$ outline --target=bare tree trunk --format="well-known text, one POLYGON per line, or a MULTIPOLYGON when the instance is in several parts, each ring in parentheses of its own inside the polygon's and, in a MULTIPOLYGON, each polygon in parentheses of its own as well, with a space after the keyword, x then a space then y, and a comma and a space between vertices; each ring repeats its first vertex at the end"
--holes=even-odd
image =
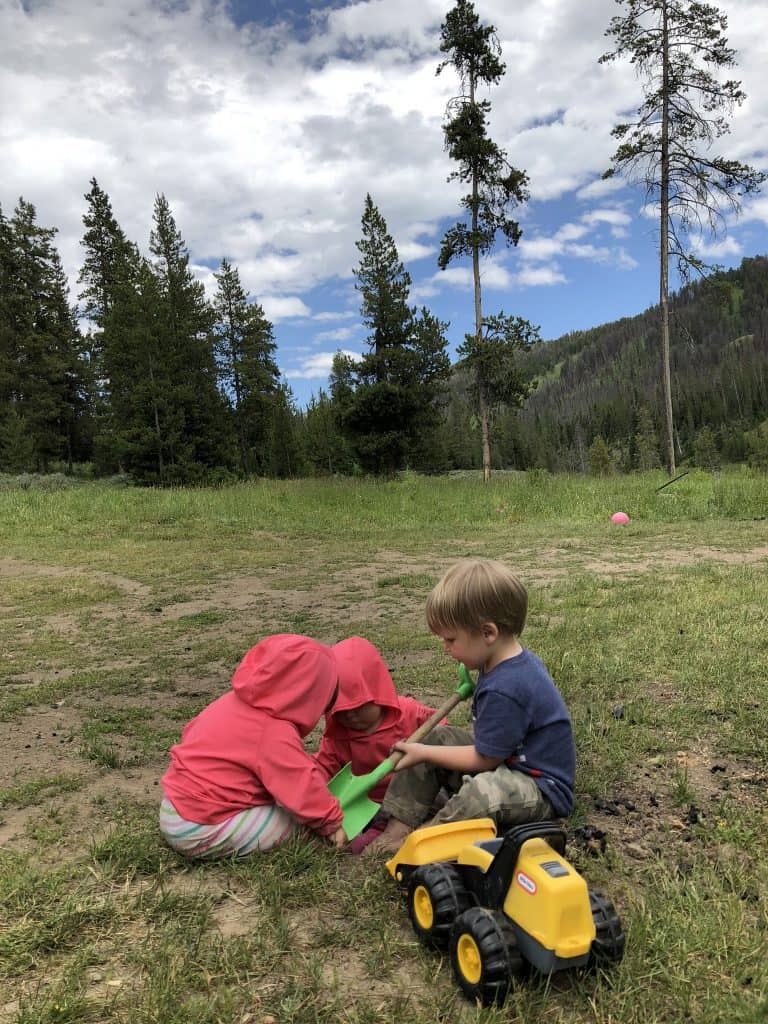
MULTIPOLYGON (((472 181, 472 230, 473 236, 472 255, 474 290, 475 325, 477 344, 482 344, 482 312, 479 258, 479 246, 477 240, 478 214, 478 181, 477 170, 473 168, 472 181)), ((478 407, 481 429, 483 482, 489 482, 491 470, 489 410, 483 381, 478 379, 478 407)), ((470 76, 470 103, 475 104, 475 85, 474 72, 470 76)))
POLYGON ((663 399, 665 416, 665 436, 667 459, 667 469, 670 476, 675 474, 674 429, 671 388, 669 318, 669 97, 669 52, 667 3, 663 5, 663 68, 662 101, 660 220, 660 308, 663 399))

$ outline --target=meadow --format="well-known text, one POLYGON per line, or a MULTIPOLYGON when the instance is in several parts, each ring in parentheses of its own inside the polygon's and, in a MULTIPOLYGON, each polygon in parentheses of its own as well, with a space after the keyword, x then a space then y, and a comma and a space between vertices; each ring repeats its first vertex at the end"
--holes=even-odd
POLYGON ((540 473, 496 474, 486 487, 477 477, 261 482, 210 490, 153 490, 94 483, 50 489, 4 481, 0 496, 0 1024, 391 1024, 524 1022, 528 1024, 753 1024, 768 1016, 768 476, 735 470, 713 475, 693 471, 667 488, 661 472, 597 480, 540 473), (524 640, 547 664, 573 712, 578 754, 577 808, 568 825, 568 857, 616 906, 628 935, 624 961, 612 972, 524 978, 502 1008, 481 1009, 466 1002, 453 984, 449 963, 417 943, 396 887, 379 862, 335 852, 322 842, 292 840, 272 854, 214 864, 188 864, 165 847, 157 831, 158 780, 184 723, 225 688, 244 651, 270 632, 303 632, 327 643, 362 634, 380 647, 399 690, 436 705, 454 690, 457 673, 423 623, 424 598, 448 564, 468 554, 500 558, 515 568, 529 587, 530 609, 524 640), (619 508, 631 516, 625 527, 609 522, 619 508))

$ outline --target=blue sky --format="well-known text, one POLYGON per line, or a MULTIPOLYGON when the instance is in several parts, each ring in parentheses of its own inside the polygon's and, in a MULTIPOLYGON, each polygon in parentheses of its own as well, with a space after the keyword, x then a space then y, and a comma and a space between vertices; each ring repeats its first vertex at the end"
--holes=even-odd
MULTIPOLYGON (((334 351, 360 354, 366 346, 353 277, 364 197, 369 192, 386 220, 413 281, 411 300, 448 321, 452 349, 472 326, 471 275, 467 264, 439 272, 436 261, 441 235, 458 215, 461 186, 446 180, 453 167, 443 149, 442 122, 457 81, 449 68, 436 78, 440 26, 453 0, 379 0, 300 2, 296 0, 104 0, 0 0, 0 205, 9 212, 20 195, 37 206, 39 223, 59 228, 57 240, 76 300, 84 199, 93 175, 106 190, 124 232, 146 252, 155 193, 166 194, 198 276, 212 293, 214 272, 224 256, 238 266, 243 283, 274 323, 278 364, 300 405, 325 386, 334 351)), ((629 64, 598 65, 597 58, 609 47, 603 31, 620 8, 613 0, 476 0, 479 17, 497 28, 508 72, 491 92, 491 136, 530 177, 531 201, 519 211, 524 237, 516 250, 500 245, 483 266, 484 311, 521 315, 539 325, 545 339, 639 312, 658 299, 655 227, 640 190, 600 179, 615 146, 609 130, 641 101, 640 87, 629 64)), ((768 9, 762 0, 728 0, 718 5, 729 17, 728 36, 748 100, 733 113, 731 134, 721 139, 716 151, 768 171, 768 9)), ((768 190, 764 190, 718 240, 700 239, 700 253, 728 267, 768 249, 768 190)))

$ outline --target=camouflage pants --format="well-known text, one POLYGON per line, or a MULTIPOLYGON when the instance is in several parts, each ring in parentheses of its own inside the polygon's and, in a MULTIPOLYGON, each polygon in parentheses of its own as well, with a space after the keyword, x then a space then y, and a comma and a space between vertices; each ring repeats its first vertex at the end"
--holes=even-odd
MULTIPOLYGON (((532 778, 503 764, 492 770, 471 775, 439 768, 430 763, 424 762, 393 774, 382 804, 382 811, 414 828, 482 817, 491 817, 501 829, 529 821, 552 819, 555 815, 551 803, 543 794, 532 778), (451 795, 435 814, 434 805, 442 788, 451 795)), ((433 745, 472 745, 472 732, 453 726, 439 726, 422 742, 433 745)))

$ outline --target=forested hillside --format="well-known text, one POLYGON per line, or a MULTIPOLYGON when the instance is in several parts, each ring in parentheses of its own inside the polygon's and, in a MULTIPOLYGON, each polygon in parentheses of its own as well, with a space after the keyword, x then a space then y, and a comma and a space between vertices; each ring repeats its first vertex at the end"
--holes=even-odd
MULTIPOLYGON (((660 464, 659 440, 662 424, 658 308, 652 308, 641 314, 533 346, 520 356, 526 374, 539 382, 522 412, 499 415, 500 461, 522 467, 539 466, 555 470, 588 471, 608 455, 616 469, 650 468, 660 464)), ((673 400, 679 458, 710 467, 722 461, 764 461, 768 436, 768 257, 745 258, 739 268, 690 283, 673 297, 671 305, 671 349, 673 400)))

